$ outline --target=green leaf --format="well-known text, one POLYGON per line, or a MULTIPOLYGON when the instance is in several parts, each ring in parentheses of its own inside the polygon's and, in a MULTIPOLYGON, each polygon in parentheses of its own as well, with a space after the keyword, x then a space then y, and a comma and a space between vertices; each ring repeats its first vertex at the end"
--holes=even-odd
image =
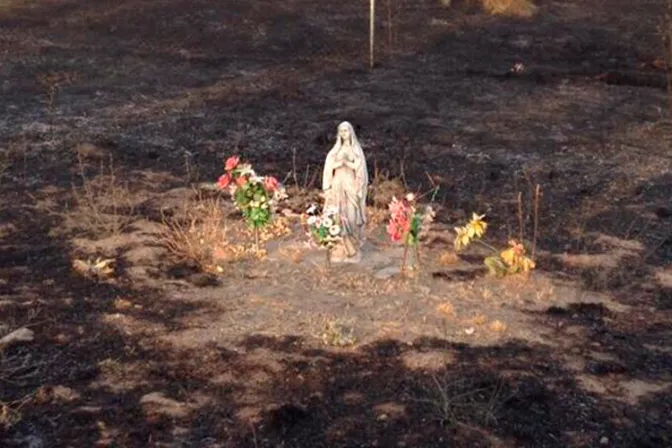
POLYGON ((501 258, 497 256, 489 256, 484 259, 484 263, 488 269, 489 273, 498 277, 504 276, 509 272, 508 268, 501 258))

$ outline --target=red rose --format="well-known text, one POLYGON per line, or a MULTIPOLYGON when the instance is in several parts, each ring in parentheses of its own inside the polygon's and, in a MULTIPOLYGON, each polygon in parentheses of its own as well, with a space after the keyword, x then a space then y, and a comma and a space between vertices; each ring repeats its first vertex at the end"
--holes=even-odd
POLYGON ((263 183, 266 190, 271 192, 275 190, 279 183, 277 179, 275 177, 271 176, 267 176, 263 178, 263 183))
POLYGON ((247 177, 243 176, 240 176, 235 179, 236 184, 240 187, 244 186, 247 182, 248 181, 247 177))
POLYGON ((230 171, 234 169, 238 164, 240 160, 239 156, 235 155, 237 156, 232 156, 227 159, 225 163, 225 169, 226 171, 230 171))
POLYGON ((222 189, 227 187, 230 183, 231 181, 231 177, 230 173, 226 173, 219 177, 219 178, 217 182, 217 186, 222 189))

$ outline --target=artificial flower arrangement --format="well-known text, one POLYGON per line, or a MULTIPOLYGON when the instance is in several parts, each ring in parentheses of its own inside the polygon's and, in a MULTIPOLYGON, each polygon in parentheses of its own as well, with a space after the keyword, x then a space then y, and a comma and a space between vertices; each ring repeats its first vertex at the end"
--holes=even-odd
POLYGON ((322 213, 318 213, 317 205, 313 204, 307 210, 305 214, 307 216, 306 223, 308 227, 308 235, 315 244, 322 248, 326 249, 326 259, 327 267, 330 267, 331 251, 336 243, 342 240, 343 227, 336 207, 332 207, 328 206, 323 209, 322 213))
POLYGON ((476 241, 493 251, 494 254, 485 258, 484 263, 487 267, 490 273, 499 277, 520 272, 527 273, 536 267, 534 260, 526 256, 526 250, 523 244, 513 239, 509 240, 507 249, 500 251, 481 240, 486 232, 488 224, 484 220, 485 215, 480 215, 473 213, 472 218, 464 227, 455 227, 456 235, 454 243, 456 251, 461 251, 471 244, 471 242, 476 241))
POLYGON ((287 198, 286 190, 274 176, 260 176, 252 169, 252 165, 248 163, 242 163, 239 156, 235 155, 225 159, 225 173, 218 178, 217 185, 220 189, 228 188, 232 196, 235 206, 242 214, 248 225, 254 230, 255 240, 255 250, 259 252, 259 229, 268 225, 272 220, 275 208, 279 202, 287 198))
POLYGON ((427 206, 422 209, 419 208, 416 202, 416 198, 413 193, 409 193, 404 198, 400 199, 394 197, 388 206, 390 213, 390 218, 387 227, 387 234, 393 242, 401 241, 404 246, 404 250, 401 269, 403 273, 406 267, 408 255, 408 251, 411 246, 414 250, 416 268, 419 264, 419 240, 428 230, 435 217, 435 213, 431 206, 427 206))

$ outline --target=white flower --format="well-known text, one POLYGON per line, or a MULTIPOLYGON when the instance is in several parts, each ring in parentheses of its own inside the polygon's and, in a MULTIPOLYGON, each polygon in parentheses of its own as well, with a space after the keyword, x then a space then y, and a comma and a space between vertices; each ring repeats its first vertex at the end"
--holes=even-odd
POLYGON ((409 202, 413 202, 415 199, 415 195, 412 193, 408 193, 406 196, 406 200, 409 202))
POLYGON ((318 220, 318 217, 314 216, 310 216, 307 221, 308 225, 312 225, 311 226, 316 224, 318 220))
POLYGON ((322 221, 322 223, 325 227, 329 228, 333 226, 334 224, 333 220, 329 217, 324 217, 322 221))
POLYGON ((241 176, 248 176, 251 178, 257 177, 256 174, 252 168, 252 164, 246 163, 248 164, 243 164, 239 165, 238 170, 238 175, 241 176))
POLYGON ((311 215, 315 213, 317 209, 317 205, 313 204, 312 203, 308 209, 307 209, 306 213, 311 215))
POLYGON ((341 230, 339 225, 334 225, 329 228, 329 232, 331 236, 336 236, 340 234, 340 230, 341 230))
POLYGON ((263 177, 256 175, 253 170, 250 178, 250 182, 254 184, 258 184, 263 182, 263 177))
POLYGON ((284 187, 285 186, 278 185, 275 190, 273 194, 273 200, 277 202, 279 202, 283 200, 288 198, 288 196, 284 187))
POLYGON ((324 208, 324 214, 328 216, 332 216, 338 214, 339 210, 338 207, 334 206, 329 206, 324 208))

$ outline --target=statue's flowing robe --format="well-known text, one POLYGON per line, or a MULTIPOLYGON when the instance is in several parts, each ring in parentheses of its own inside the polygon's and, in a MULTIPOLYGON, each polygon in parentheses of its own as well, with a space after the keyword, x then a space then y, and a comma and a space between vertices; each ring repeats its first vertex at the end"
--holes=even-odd
POLYGON ((338 208, 339 214, 347 233, 361 241, 363 237, 363 228, 366 222, 366 203, 368 184, 368 172, 365 157, 351 124, 343 121, 338 128, 346 127, 349 129, 351 138, 351 150, 346 154, 340 154, 347 149, 339 133, 336 144, 329 152, 326 159, 323 174, 323 190, 325 194, 325 207, 333 206, 338 208), (340 157, 348 157, 354 164, 354 169, 348 166, 334 167, 340 157))

